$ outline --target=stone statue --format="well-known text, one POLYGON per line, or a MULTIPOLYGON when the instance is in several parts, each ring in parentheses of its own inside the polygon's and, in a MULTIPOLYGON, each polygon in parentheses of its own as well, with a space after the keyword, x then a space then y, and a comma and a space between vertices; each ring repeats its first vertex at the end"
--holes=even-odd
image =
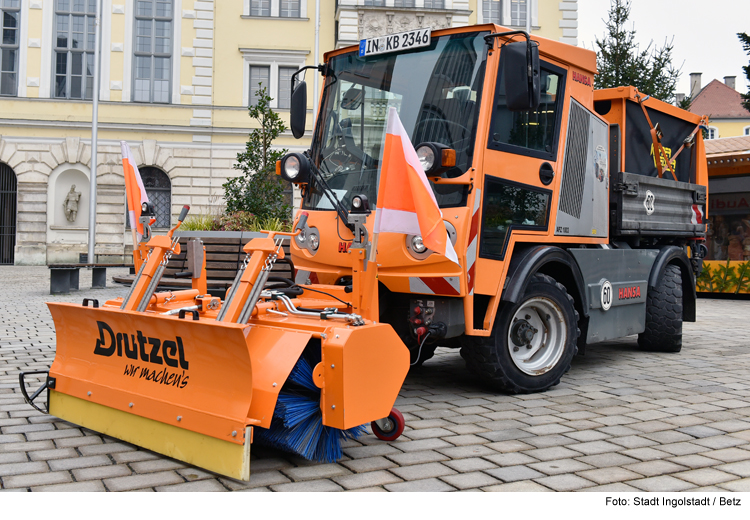
POLYGON ((81 192, 75 191, 76 186, 73 184, 65 199, 63 204, 66 217, 69 222, 74 222, 77 216, 79 201, 81 196, 81 192))

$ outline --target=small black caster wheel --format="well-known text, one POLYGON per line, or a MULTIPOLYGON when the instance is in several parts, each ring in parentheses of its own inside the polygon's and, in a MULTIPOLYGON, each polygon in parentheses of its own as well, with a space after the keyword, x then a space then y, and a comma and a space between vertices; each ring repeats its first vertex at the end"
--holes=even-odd
POLYGON ((388 417, 371 422, 371 427, 375 436, 381 440, 386 441, 391 441, 395 440, 404 432, 405 422, 403 415, 394 407, 388 417))

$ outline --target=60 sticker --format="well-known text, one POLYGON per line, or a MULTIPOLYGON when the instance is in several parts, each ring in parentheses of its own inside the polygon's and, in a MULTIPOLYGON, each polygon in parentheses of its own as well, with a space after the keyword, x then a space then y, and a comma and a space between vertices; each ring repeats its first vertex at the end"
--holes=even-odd
POLYGON ((608 311, 612 305, 613 297, 613 289, 611 283, 607 280, 603 280, 601 284, 601 293, 600 298, 601 302, 601 306, 604 311, 608 311))

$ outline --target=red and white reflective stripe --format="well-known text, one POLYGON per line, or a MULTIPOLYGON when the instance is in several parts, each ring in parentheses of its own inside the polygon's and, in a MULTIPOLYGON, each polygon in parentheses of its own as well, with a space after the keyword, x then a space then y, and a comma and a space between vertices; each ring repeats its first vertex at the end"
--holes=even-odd
POLYGON ((409 277, 410 293, 427 294, 434 294, 452 296, 458 296, 460 293, 460 277, 409 277))
POLYGON ((466 258, 467 280, 467 286, 468 294, 473 295, 475 278, 475 264, 477 256, 479 219, 479 210, 481 198, 481 189, 476 189, 473 212, 471 221, 471 225, 468 240, 469 244, 467 248, 466 258))
POLYGON ((704 224, 704 217, 703 208, 699 205, 696 204, 692 205, 691 224, 704 224))
POLYGON ((315 284, 319 283, 317 273, 303 270, 297 270, 295 277, 295 283, 299 285, 308 285, 308 279, 310 284, 315 284))

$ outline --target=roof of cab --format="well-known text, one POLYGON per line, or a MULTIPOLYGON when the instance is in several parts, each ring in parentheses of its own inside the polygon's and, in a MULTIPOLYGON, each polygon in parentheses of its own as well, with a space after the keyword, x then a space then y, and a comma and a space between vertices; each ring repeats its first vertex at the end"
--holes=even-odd
MULTIPOLYGON (((539 43, 540 56, 551 58, 559 62, 563 62, 593 74, 597 73, 596 64, 596 54, 592 51, 532 34, 530 39, 539 43)), ((507 32, 512 30, 492 23, 481 25, 467 26, 433 31, 431 35, 435 37, 444 35, 480 31, 488 31, 492 33, 507 32)), ((324 58, 326 62, 333 57, 342 54, 359 51, 357 44, 325 53, 324 58)))

